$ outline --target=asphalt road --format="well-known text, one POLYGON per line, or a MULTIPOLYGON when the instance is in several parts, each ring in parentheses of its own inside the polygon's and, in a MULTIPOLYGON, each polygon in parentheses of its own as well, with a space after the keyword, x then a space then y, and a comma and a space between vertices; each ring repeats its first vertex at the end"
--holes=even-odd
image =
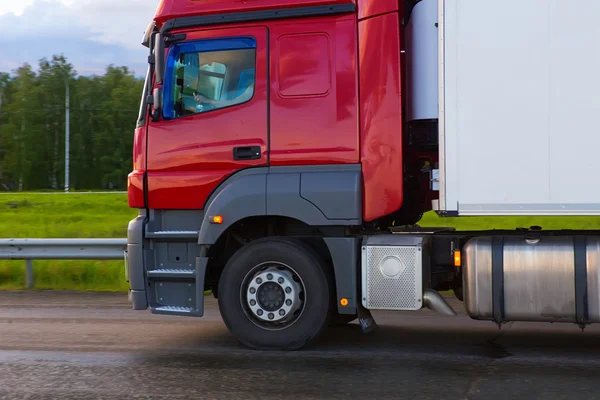
POLYGON ((509 324, 500 331, 492 323, 472 321, 462 313, 457 317, 440 316, 430 311, 396 314, 374 313, 381 328, 365 336, 355 324, 330 330, 319 343, 309 349, 291 353, 263 353, 244 349, 229 334, 222 322, 214 300, 209 301, 205 318, 199 319, 152 315, 148 312, 131 311, 125 295, 42 292, 0 292, 0 399, 26 398, 35 399, 104 398, 143 399, 324 399, 347 398, 376 399, 598 399, 600 392, 600 325, 582 331, 574 325, 548 324, 509 324))

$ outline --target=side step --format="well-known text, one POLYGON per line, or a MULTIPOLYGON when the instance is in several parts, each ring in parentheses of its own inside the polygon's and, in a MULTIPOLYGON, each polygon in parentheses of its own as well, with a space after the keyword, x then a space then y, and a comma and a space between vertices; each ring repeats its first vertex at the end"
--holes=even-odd
POLYGON ((178 306, 170 306, 160 306, 151 309, 153 314, 179 315, 180 316, 202 316, 202 313, 199 313, 198 310, 192 307, 178 306))
POLYGON ((191 231, 154 231, 156 232, 148 231, 145 233, 145 237, 149 239, 160 239, 164 240, 177 239, 197 239, 199 232, 190 230, 191 231))
POLYGON ((150 304, 151 313, 155 314, 200 317, 204 315, 204 287, 205 275, 208 257, 196 257, 196 265, 195 269, 187 268, 163 268, 147 271, 147 275, 150 304))
POLYGON ((164 279, 185 279, 196 280, 196 271, 193 269, 158 269, 156 270, 152 270, 147 273, 148 278, 159 280, 164 279))

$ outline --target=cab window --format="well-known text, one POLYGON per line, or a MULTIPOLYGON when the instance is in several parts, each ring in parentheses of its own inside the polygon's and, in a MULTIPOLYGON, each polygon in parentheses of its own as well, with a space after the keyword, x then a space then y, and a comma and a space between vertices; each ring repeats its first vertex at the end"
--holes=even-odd
POLYGON ((210 40, 184 43, 173 47, 170 51, 167 66, 164 93, 164 118, 169 119, 192 115, 242 104, 249 101, 254 96, 256 53, 256 47, 254 39, 248 38, 237 38, 234 39, 210 40))

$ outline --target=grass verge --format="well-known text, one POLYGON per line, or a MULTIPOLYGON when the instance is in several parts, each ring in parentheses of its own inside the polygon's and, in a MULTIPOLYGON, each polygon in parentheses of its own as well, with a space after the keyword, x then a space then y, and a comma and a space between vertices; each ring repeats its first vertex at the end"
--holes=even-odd
MULTIPOLYGON (((126 237, 127 223, 136 216, 136 211, 128 208, 126 194, 120 193, 76 194, 20 193, 22 194, 0 194, 0 238, 97 238, 126 237)), ((35 289, 108 291, 127 291, 127 286, 124 274, 124 265, 122 261, 34 261, 35 289)), ((600 217, 479 217, 439 218, 433 213, 427 213, 421 222, 421 226, 451 226, 461 230, 477 230, 497 228, 513 229, 519 227, 541 226, 545 229, 600 229, 600 217)), ((0 289, 23 289, 25 285, 25 261, 0 261, 0 289)))
MULTIPOLYGON (((0 238, 99 238, 126 237, 127 223, 136 216, 136 211, 128 208, 126 194, 101 193, 97 194, 58 193, 54 194, 30 193, 20 194, 0 194, 0 238)), ((112 291, 127 291, 127 286, 124 274, 124 265, 122 261, 53 261, 40 261, 33 262, 35 284, 34 288, 39 289, 112 291)), ((0 261, 0 289, 21 289, 25 287, 25 261, 0 261)))

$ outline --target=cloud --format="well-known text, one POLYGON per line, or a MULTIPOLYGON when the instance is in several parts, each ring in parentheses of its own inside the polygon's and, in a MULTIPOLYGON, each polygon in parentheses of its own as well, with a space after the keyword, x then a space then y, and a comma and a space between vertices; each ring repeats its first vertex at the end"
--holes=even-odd
POLYGON ((107 64, 124 65, 134 69, 137 75, 144 74, 147 51, 140 43, 144 30, 154 14, 158 0, 35 0, 32 5, 25 7, 20 15, 11 13, 0 15, 0 24, 3 28, 2 50, 3 54, 0 60, 0 71, 8 72, 24 62, 36 65, 41 57, 49 58, 54 54, 64 54, 80 74, 87 74, 102 71, 107 64))
POLYGON ((12 72, 26 61, 36 69, 40 58, 45 57, 49 59, 54 55, 64 54, 75 69, 79 75, 102 75, 107 65, 112 64, 119 66, 127 66, 138 76, 144 75, 147 67, 146 58, 147 52, 145 48, 140 51, 132 51, 123 47, 107 45, 76 37, 69 37, 59 40, 51 40, 42 43, 38 39, 24 38, 17 42, 5 41, 2 46, 4 52, 11 55, 0 58, 0 72, 12 72))
POLYGON ((139 48, 142 36, 148 24, 152 20, 158 1, 138 0, 79 0, 72 6, 75 14, 78 15, 82 24, 89 27, 99 42, 106 44, 117 44, 134 50, 139 48))

